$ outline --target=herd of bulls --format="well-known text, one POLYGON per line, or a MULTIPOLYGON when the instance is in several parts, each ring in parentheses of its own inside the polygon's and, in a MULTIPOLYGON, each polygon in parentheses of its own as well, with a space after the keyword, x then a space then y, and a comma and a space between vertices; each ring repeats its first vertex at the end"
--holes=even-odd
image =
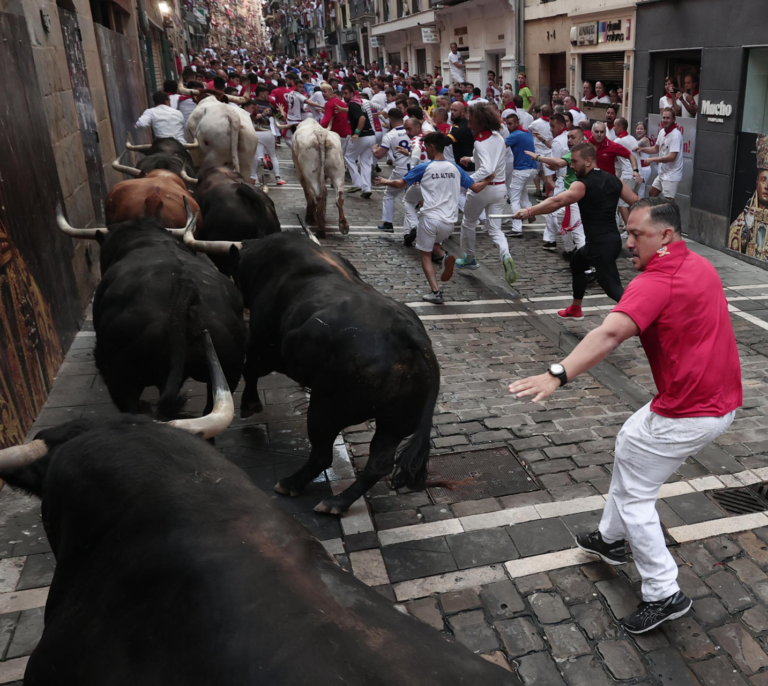
POLYGON ((374 419, 376 426, 366 467, 347 490, 318 504, 317 511, 341 515, 380 479, 391 474, 394 487, 425 487, 432 417, 439 390, 439 367, 423 324, 409 308, 384 296, 366 284, 348 261, 302 234, 282 232, 272 200, 243 179, 232 139, 225 141, 230 157, 210 151, 212 136, 199 136, 189 149, 173 140, 155 140, 138 167, 115 167, 137 178, 116 184, 107 198, 107 228, 75 229, 57 208, 58 227, 70 236, 100 241, 102 278, 93 303, 97 366, 122 417, 110 422, 75 421, 40 432, 32 443, 0 451, 0 478, 41 498, 43 521, 57 564, 46 608, 44 633, 28 664, 24 684, 269 685, 518 685, 518 677, 489 663, 402 612, 374 590, 341 569, 318 541, 206 441, 227 427, 235 414, 231 393, 244 375, 241 416, 261 411, 258 379, 277 370, 310 390, 307 424, 312 453, 303 468, 275 485, 276 492, 294 496, 331 465, 333 441, 345 427, 374 419), (181 386, 189 377, 208 384, 208 402, 202 418, 178 419, 181 386), (140 415, 140 396, 148 385, 160 389, 156 420, 140 415), (194 195, 187 190, 189 179, 196 179, 194 195))

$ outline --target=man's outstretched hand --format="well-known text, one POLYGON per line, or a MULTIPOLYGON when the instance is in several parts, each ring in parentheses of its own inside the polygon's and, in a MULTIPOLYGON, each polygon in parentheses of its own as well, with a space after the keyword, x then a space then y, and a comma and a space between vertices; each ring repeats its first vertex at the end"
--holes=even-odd
POLYGON ((545 399, 553 394, 561 385, 560 379, 547 372, 543 374, 529 377, 516 381, 509 385, 509 392, 518 398, 534 395, 533 402, 538 402, 545 399))

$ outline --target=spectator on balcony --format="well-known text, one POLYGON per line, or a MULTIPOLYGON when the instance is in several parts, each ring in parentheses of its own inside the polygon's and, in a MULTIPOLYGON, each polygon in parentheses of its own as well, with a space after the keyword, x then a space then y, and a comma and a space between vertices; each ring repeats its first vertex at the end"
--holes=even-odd
POLYGON ((455 84, 464 82, 465 78, 465 67, 463 57, 458 51, 458 47, 455 42, 450 44, 450 50, 448 58, 451 82, 455 84))

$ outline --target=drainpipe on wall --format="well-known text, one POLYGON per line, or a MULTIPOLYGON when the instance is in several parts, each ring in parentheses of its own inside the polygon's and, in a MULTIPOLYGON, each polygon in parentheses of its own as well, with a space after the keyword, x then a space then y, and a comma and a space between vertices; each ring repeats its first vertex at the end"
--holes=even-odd
MULTIPOLYGON (((519 73, 520 65, 525 65, 525 49, 524 26, 524 10, 525 0, 517 0, 516 15, 517 28, 516 45, 516 68, 519 73)), ((513 78, 516 76, 514 73, 513 78)))
POLYGON ((148 105, 151 101, 153 92, 152 87, 152 80, 149 63, 148 47, 150 39, 150 34, 144 2, 144 0, 137 0, 138 21, 139 29, 141 36, 139 42, 141 53, 143 72, 148 105))

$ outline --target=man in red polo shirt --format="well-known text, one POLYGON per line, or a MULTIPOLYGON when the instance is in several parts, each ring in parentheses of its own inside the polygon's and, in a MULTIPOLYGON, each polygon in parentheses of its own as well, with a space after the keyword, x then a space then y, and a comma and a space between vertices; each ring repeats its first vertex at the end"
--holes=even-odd
POLYGON ((595 149, 597 154, 597 167, 609 173, 614 176, 616 175, 615 166, 616 157, 620 157, 630 159, 634 172, 639 173, 636 161, 631 153, 627 148, 608 139, 606 132, 606 124, 603 122, 594 122, 592 129, 592 137, 590 141, 595 149))
POLYGON ((626 563, 625 539, 629 540, 635 564, 642 579, 642 603, 622 622, 629 633, 642 633, 688 612, 692 602, 679 589, 676 563, 667 549, 655 505, 661 485, 682 465, 686 458, 699 452, 729 427, 742 400, 740 361, 723 288, 716 270, 706 259, 688 250, 682 238, 679 208, 663 199, 649 198, 636 202, 629 215, 627 246, 633 256, 634 268, 642 273, 627 286, 621 300, 599 327, 588 334, 562 363, 551 365, 547 373, 513 382, 508 389, 517 397, 532 396, 535 403, 547 398, 559 387, 597 364, 627 339, 638 334, 647 356, 658 391, 651 402, 630 416, 617 436, 611 484, 598 532, 577 535, 577 546, 614 566, 626 563))

